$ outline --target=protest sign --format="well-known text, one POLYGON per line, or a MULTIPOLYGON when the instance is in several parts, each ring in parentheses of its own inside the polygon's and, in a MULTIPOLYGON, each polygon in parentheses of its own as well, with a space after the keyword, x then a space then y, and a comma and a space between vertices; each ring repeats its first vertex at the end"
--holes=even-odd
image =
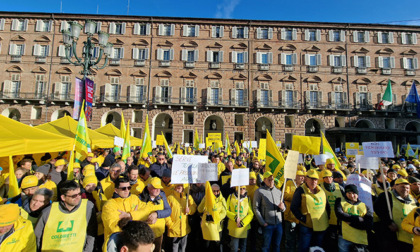
POLYGON ((358 155, 359 149, 359 143, 355 142, 350 142, 345 144, 346 152, 346 156, 349 157, 356 157, 354 156, 358 155))
POLYGON ((189 143, 184 143, 186 144, 183 146, 188 147, 191 145, 189 143))
POLYGON ((123 147, 124 143, 124 139, 116 136, 114 138, 114 146, 123 147))
POLYGON ((173 155, 173 161, 171 177, 171 183, 173 184, 196 183, 200 182, 197 182, 199 177, 198 170, 198 163, 208 163, 208 159, 207 156, 191 155, 173 155))
POLYGON ((206 148, 204 143, 200 143, 199 145, 199 149, 205 149, 206 148))
POLYGON ((362 155, 356 155, 356 167, 359 167, 358 165, 360 164, 360 168, 371 169, 375 169, 375 170, 379 169, 379 161, 377 157, 366 157, 362 155))
POLYGON ((258 146, 257 145, 257 141, 251 141, 251 148, 257 148, 258 146))
POLYGON ((294 179, 296 175, 298 161, 300 156, 298 151, 289 150, 288 153, 285 163, 284 168, 284 177, 285 179, 289 178, 294 179))
POLYGON ((249 141, 244 141, 242 145, 243 147, 249 150, 251 147, 251 142, 249 141))
POLYGON ((249 169, 234 169, 232 172, 231 183, 231 187, 237 186, 248 185, 249 185, 249 169))
POLYGON ((315 164, 318 165, 325 165, 327 159, 331 158, 331 155, 325 154, 321 154, 319 155, 314 155, 315 164))
POLYGON ((153 140, 152 143, 152 148, 156 148, 157 147, 156 143, 157 142, 153 140))
POLYGON ((276 145, 277 147, 281 147, 281 141, 276 141, 276 145))
POLYGON ((198 174, 197 183, 204 183, 207 181, 217 181, 218 179, 218 169, 217 164, 213 163, 198 163, 198 174))
POLYGON ((371 183, 367 178, 359 176, 358 174, 352 174, 348 176, 347 175, 347 179, 346 184, 352 184, 357 186, 359 193, 359 200, 366 204, 372 211, 373 207, 371 189, 371 183))
POLYGON ((364 156, 369 157, 379 157, 394 158, 394 153, 392 145, 393 144, 389 141, 385 141, 381 142, 364 142, 362 143, 364 152, 364 156))

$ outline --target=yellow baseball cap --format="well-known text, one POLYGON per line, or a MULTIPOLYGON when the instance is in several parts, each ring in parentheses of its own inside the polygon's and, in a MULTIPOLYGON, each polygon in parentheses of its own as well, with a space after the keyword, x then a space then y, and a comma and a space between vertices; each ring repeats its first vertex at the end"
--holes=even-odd
POLYGON ((335 164, 333 159, 332 158, 328 158, 330 159, 327 159, 325 165, 331 164, 335 164))
POLYGON ((163 189, 162 185, 161 184, 161 180, 157 177, 155 177, 151 179, 149 183, 150 186, 151 184, 154 188, 159 189, 163 189))
POLYGON ((252 179, 256 179, 257 177, 255 172, 250 172, 249 174, 249 178, 252 179))
POLYGON ((322 171, 322 178, 328 177, 332 177, 333 175, 331 171, 327 169, 326 169, 322 171))
POLYGON ((143 153, 142 156, 142 158, 147 158, 148 156, 148 154, 147 153, 143 153))
POLYGON ((270 171, 266 171, 265 173, 264 171, 263 178, 264 179, 271 177, 269 176, 273 176, 273 175, 270 171))
POLYGON ((89 153, 88 152, 87 157, 92 157, 93 158, 94 157, 94 153, 89 153))
POLYGON ((401 166, 397 164, 394 164, 392 167, 392 169, 401 169, 401 166))
POLYGON ((398 174, 404 177, 407 177, 408 175, 407 171, 404 169, 400 169, 398 172, 398 174))
POLYGON ((297 170, 296 175, 305 176, 305 172, 304 172, 301 170, 297 170))
POLYGON ((299 170, 305 172, 306 172, 306 168, 302 165, 301 164, 297 166, 297 170, 299 170))
POLYGON ((318 172, 314 169, 310 169, 308 172, 307 170, 306 177, 314 179, 319 179, 319 177, 318 172))
POLYGON ((74 168, 81 168, 80 163, 76 162, 74 162, 73 167, 74 168))
POLYGON ((56 166, 66 165, 66 161, 64 159, 60 159, 55 162, 55 166, 58 167, 56 166))
POLYGON ((90 163, 94 164, 92 163, 97 163, 98 162, 98 158, 92 158, 90 162, 90 163))
POLYGON ((24 177, 21 184, 21 189, 25 189, 33 187, 38 186, 38 182, 39 182, 36 176, 34 175, 30 175, 25 177, 24 177))
POLYGON ((8 226, 15 223, 17 220, 19 216, 20 210, 19 206, 16 204, 2 204, 4 205, 0 205, 0 213, 1 211, 0 218, 0 227, 8 226))
POLYGON ((93 184, 97 185, 98 181, 95 175, 89 175, 91 176, 86 176, 83 180, 83 186, 85 187, 89 184, 93 183, 93 184))
POLYGON ((396 180, 395 185, 404 184, 409 184, 408 180, 401 178, 400 178, 396 180))

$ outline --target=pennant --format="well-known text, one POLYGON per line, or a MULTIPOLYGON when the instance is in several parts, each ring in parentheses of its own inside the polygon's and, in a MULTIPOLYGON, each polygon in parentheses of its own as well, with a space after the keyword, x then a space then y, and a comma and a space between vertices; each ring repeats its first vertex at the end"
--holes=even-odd
POLYGON ((228 156, 231 155, 231 147, 230 145, 228 133, 226 133, 225 145, 227 154, 228 156))
POLYGON ((84 111, 84 102, 83 102, 77 127, 75 138, 75 145, 74 150, 76 151, 75 158, 75 162, 81 163, 86 157, 89 152, 91 152, 90 139, 88 135, 86 119, 84 111))
POLYGON ((21 192, 20 188, 19 188, 17 179, 15 174, 14 163, 12 157, 13 156, 9 156, 9 185, 8 198, 12 198, 19 195, 21 192))
POLYGON ((277 186, 280 188, 284 182, 284 168, 285 160, 284 158, 278 149, 276 144, 274 140, 268 130, 267 129, 266 146, 266 170, 272 172, 273 176, 276 180, 277 182, 277 186))
POLYGON ((238 144, 236 140, 235 139, 235 143, 234 143, 237 156, 239 156, 240 150, 239 144, 238 144))
POLYGON ((341 164, 335 154, 334 150, 332 149, 323 132, 321 132, 322 139, 323 151, 324 154, 328 153, 334 158, 332 158, 334 162, 336 170, 342 174, 344 180, 348 180, 347 179, 346 175, 340 170, 341 164))
POLYGON ((123 113, 122 111, 121 116, 121 121, 120 128, 121 134, 121 138, 125 139, 126 129, 126 127, 123 113))
POLYGON ((161 134, 163 138, 164 144, 168 157, 168 158, 172 158, 173 156, 172 151, 169 146, 163 133, 162 131, 161 134))
POLYGON ((399 157, 400 155, 400 147, 401 146, 397 145, 397 150, 396 157, 399 157))
POLYGON ((130 127, 129 129, 130 119, 127 124, 127 127, 125 132, 124 147, 123 145, 122 161, 124 161, 124 163, 129 156, 130 158, 131 153, 130 144, 130 127))
POLYGON ((408 158, 414 156, 415 153, 414 152, 409 143, 408 142, 405 154, 406 158, 408 158))

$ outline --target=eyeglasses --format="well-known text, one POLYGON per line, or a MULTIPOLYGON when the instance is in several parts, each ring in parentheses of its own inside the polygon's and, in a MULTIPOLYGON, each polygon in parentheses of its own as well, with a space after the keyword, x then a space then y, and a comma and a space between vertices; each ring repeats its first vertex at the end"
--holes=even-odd
POLYGON ((82 193, 76 193, 78 194, 70 195, 64 195, 67 197, 74 199, 82 195, 82 193))
POLYGON ((110 172, 115 173, 117 173, 121 172, 120 168, 119 170, 110 170, 110 172))
POLYGON ((132 187, 130 186, 126 187, 117 188, 124 191, 127 190, 131 190, 132 187))
POLYGON ((213 190, 214 193, 216 193, 220 192, 220 190, 213 190))
POLYGON ((157 160, 166 160, 164 158, 160 158, 157 160))
POLYGON ((240 190, 246 190, 246 188, 240 188, 240 190))

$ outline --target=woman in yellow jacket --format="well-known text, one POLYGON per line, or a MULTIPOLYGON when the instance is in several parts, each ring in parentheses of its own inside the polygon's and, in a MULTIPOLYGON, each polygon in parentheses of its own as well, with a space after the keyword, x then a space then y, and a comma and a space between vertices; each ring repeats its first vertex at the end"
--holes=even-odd
POLYGON ((214 211, 219 213, 220 221, 219 223, 214 223, 212 216, 210 215, 208 211, 205 207, 206 197, 203 198, 198 208, 198 213, 203 213, 202 217, 201 226, 203 234, 203 239, 205 240, 205 244, 206 251, 219 251, 221 245, 220 243, 220 239, 223 226, 222 227, 223 220, 226 216, 226 201, 220 192, 220 187, 216 183, 211 186, 213 193, 216 197, 215 201, 216 203, 213 209, 214 211))
POLYGON ((187 196, 184 191, 187 186, 188 185, 178 184, 174 186, 174 191, 167 198, 168 203, 172 210, 170 217, 165 218, 166 224, 168 228, 167 234, 170 239, 170 244, 172 244, 172 252, 184 252, 186 249, 187 241, 187 237, 191 230, 188 221, 188 216, 186 215, 191 215, 195 213, 197 207, 192 197, 193 196, 188 195, 188 207, 187 204, 187 196))
POLYGON ((420 251, 420 207, 418 207, 414 209, 403 219, 401 226, 402 229, 407 232, 411 234, 414 234, 413 243, 413 251, 420 251))
POLYGON ((232 193, 228 198, 227 203, 228 209, 227 207, 228 226, 229 234, 231 237, 231 252, 237 252, 239 247, 241 251, 246 251, 246 247, 247 241, 248 231, 250 228, 250 224, 254 216, 250 202, 250 201, 247 195, 246 186, 240 186, 240 196, 239 203, 240 201, 239 215, 238 212, 238 193, 236 192, 232 193))

